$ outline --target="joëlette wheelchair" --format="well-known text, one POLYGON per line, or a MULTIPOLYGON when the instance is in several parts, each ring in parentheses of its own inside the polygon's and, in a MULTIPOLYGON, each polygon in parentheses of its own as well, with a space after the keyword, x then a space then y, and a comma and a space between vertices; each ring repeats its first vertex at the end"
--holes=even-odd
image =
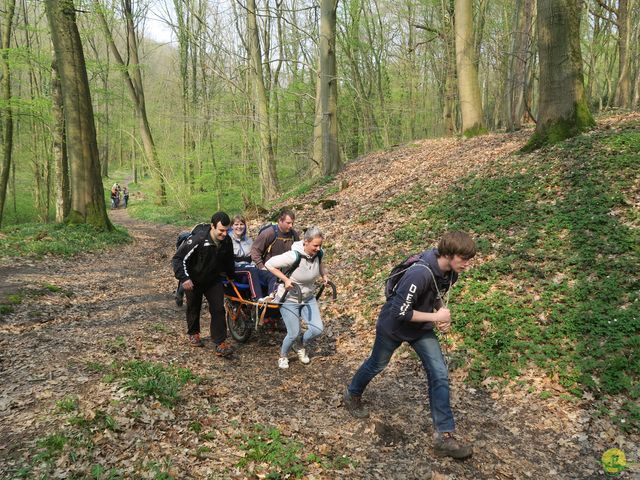
MULTIPOLYGON (((258 331, 262 326, 273 327, 281 320, 279 308, 281 303, 287 298, 293 297, 298 303, 302 303, 302 293, 299 286, 294 284, 292 289, 285 293, 284 297, 278 301, 252 301, 250 292, 251 288, 248 282, 224 281, 225 289, 225 295, 224 302, 227 325, 232 336, 236 341, 244 343, 248 341, 253 333, 258 331)), ((334 302, 337 298, 337 291, 334 282, 328 282, 320 285, 316 294, 316 298, 319 302, 325 290, 334 302)))

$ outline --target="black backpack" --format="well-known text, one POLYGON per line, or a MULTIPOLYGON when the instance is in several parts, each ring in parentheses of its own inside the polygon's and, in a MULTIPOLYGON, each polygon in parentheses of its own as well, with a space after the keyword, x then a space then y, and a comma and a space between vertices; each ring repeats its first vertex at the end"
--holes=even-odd
POLYGON ((421 264, 428 268, 421 260, 423 252, 415 254, 408 257, 402 262, 393 267, 389 275, 385 281, 385 296, 386 300, 389 300, 395 292, 397 286, 406 271, 415 264, 421 264))
POLYGON ((197 230, 199 230, 205 227, 209 227, 209 223, 201 223, 194 226, 191 231, 183 231, 178 234, 176 241, 176 250, 189 238, 195 234, 197 230))

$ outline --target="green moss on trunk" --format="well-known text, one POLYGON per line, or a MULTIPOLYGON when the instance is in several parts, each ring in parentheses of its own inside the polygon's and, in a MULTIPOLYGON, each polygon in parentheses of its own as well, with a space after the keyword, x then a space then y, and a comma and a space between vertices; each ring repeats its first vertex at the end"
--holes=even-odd
POLYGON ((468 129, 463 132, 463 136, 466 138, 472 138, 487 133, 488 129, 480 124, 477 124, 472 127, 468 129))
POLYGON ((536 150, 546 145, 551 145, 572 137, 594 126, 595 122, 585 102, 580 102, 575 105, 573 116, 569 118, 559 119, 555 121, 546 123, 545 125, 539 125, 527 144, 520 151, 526 153, 536 150))

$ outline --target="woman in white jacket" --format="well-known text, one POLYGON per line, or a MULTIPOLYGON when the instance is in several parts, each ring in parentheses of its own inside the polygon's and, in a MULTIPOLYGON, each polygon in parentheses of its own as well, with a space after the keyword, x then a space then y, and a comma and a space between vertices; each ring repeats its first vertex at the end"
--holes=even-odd
POLYGON ((302 241, 296 242, 292 245, 292 250, 283 254, 275 256, 268 260, 264 266, 282 282, 278 287, 276 298, 282 298, 286 290, 290 290, 294 283, 300 287, 302 294, 302 303, 298 303, 297 298, 288 294, 280 308, 280 311, 287 330, 287 334, 282 343, 278 364, 279 368, 285 369, 289 367, 288 354, 293 346, 299 359, 304 364, 311 363, 305 349, 308 342, 323 332, 323 326, 318 305, 315 296, 315 281, 321 277, 324 283, 328 283, 328 278, 325 272, 321 261, 322 255, 321 249, 324 238, 323 234, 318 227, 309 227, 305 233, 302 241), (307 323, 307 329, 302 338, 302 344, 297 344, 300 331, 300 317, 307 323))

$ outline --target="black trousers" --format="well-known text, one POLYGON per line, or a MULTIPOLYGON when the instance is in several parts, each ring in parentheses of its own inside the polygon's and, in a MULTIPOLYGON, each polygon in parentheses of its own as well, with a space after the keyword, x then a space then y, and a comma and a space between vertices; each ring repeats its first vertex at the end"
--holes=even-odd
POLYGON ((216 282, 211 284, 201 285, 194 284, 194 289, 190 291, 185 291, 187 302, 186 316, 189 335, 200 334, 200 315, 203 295, 207 299, 211 320, 210 329, 211 337, 216 345, 220 344, 226 339, 227 333, 224 304, 224 285, 220 282, 216 282))

